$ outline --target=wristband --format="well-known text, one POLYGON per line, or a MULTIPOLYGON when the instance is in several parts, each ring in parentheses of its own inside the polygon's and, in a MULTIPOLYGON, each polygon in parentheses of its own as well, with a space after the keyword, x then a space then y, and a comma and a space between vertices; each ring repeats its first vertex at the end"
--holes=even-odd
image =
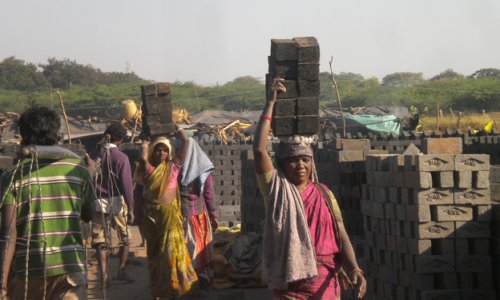
POLYGON ((261 115, 260 118, 265 120, 269 120, 267 121, 272 122, 272 118, 268 116, 264 115, 261 115))
POLYGON ((357 272, 361 273, 362 276, 364 276, 364 274, 363 270, 359 268, 357 268, 353 269, 349 274, 349 278, 350 277, 354 274, 353 273, 357 272))

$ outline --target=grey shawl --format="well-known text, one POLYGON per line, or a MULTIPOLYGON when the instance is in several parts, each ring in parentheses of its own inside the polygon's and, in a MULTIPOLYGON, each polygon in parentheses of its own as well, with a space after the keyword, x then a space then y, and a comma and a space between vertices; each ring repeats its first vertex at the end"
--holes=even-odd
POLYGON ((267 283, 269 288, 276 289, 286 289, 289 281, 290 282, 311 278, 317 275, 316 259, 314 249, 312 243, 300 193, 292 183, 288 181, 283 173, 275 169, 273 172, 270 189, 269 201, 266 208, 263 241, 263 278, 267 283))

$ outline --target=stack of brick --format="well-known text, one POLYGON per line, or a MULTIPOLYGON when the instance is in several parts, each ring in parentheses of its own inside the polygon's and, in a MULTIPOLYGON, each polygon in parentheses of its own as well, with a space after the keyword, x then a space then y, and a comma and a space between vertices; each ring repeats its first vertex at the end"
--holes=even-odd
POLYGON ((142 119, 143 123, 142 126, 143 130, 146 134, 151 136, 168 135, 175 131, 175 126, 172 119, 172 105, 170 89, 170 83, 156 83, 156 84, 141 86, 141 93, 143 105, 142 108, 142 119))
POLYGON ((493 133, 489 135, 473 136, 467 135, 464 139, 464 153, 480 153, 489 154, 491 159, 491 164, 500 164, 500 135, 497 133, 493 133))
POLYGON ((242 153, 252 148, 251 144, 239 143, 229 144, 225 145, 219 142, 212 143, 200 140, 199 145, 213 163, 215 168, 213 174, 215 195, 218 207, 219 219, 222 226, 230 226, 240 224, 242 219, 241 215, 242 189, 242 153))
POLYGON ((253 152, 249 150, 242 155, 242 170, 245 180, 242 181, 242 201, 241 205, 242 225, 242 230, 245 232, 253 232, 258 233, 262 232, 262 223, 265 217, 265 210, 263 198, 258 186, 255 170, 253 152))
POLYGON ((284 79, 284 84, 286 88, 286 92, 278 94, 278 98, 274 109, 272 127, 274 136, 309 135, 317 134, 319 127, 319 96, 320 92, 319 69, 319 63, 320 53, 318 41, 313 37, 301 37, 303 38, 285 39, 275 39, 271 40, 271 54, 269 57, 269 72, 266 76, 266 91, 268 91, 267 97, 271 96, 269 92, 273 78, 279 77, 284 79))
MULTIPOLYGON (((370 153, 370 141, 365 139, 342 139, 337 141, 336 149, 333 153, 333 177, 333 190, 337 197, 344 219, 344 224, 351 239, 356 240, 362 239, 364 235, 363 220, 360 207, 361 193, 361 186, 366 183, 366 164, 365 160, 366 154, 370 153)), ((363 253, 358 251, 358 256, 363 253)))
MULTIPOLYGON (((370 299, 427 300, 448 299, 494 299, 490 250, 490 232, 491 214, 489 179, 489 155, 454 154, 436 154, 440 147, 429 145, 425 148, 433 154, 407 155, 367 155, 367 185, 363 186, 363 199, 360 203, 364 218, 368 284, 370 299)), ((453 141, 446 139, 440 139, 441 145, 452 145, 453 141)))
POLYGON ((497 165, 495 166, 492 165, 490 169, 490 185, 491 193, 492 215, 492 243, 491 247, 492 253, 493 267, 494 285, 496 288, 497 300, 500 299, 500 166, 497 165))

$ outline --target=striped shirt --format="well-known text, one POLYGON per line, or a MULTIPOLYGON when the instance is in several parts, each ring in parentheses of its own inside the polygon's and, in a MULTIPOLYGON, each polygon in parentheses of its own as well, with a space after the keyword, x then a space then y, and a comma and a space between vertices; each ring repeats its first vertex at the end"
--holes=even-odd
POLYGON ((3 205, 16 205, 16 218, 17 240, 15 255, 13 266, 16 275, 23 279, 25 275, 27 257, 29 253, 28 268, 28 277, 40 277, 44 275, 44 264, 47 276, 55 276, 68 273, 82 272, 85 270, 84 251, 80 225, 82 206, 91 204, 95 199, 95 194, 90 176, 84 163, 81 159, 68 158, 60 160, 38 159, 38 170, 34 163, 30 170, 31 159, 25 160, 20 168, 14 174, 14 170, 4 173, 1 179, 1 188, 2 198, 5 197, 3 205))

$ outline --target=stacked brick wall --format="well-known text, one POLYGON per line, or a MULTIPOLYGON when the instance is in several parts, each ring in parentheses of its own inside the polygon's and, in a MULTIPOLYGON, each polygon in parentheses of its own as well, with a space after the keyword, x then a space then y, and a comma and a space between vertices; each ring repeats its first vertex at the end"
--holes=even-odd
MULTIPOLYGON (((479 135, 472 132, 465 132, 448 130, 442 133, 432 132, 418 133, 414 131, 405 131, 399 135, 380 133, 369 133, 365 135, 361 134, 347 134, 347 139, 369 139, 371 144, 371 149, 386 150, 390 153, 403 153, 409 145, 413 144, 419 148, 422 149, 424 139, 429 138, 438 138, 458 137, 462 138, 463 144, 463 154, 489 154, 491 159, 491 164, 500 164, 500 133, 493 131, 487 135, 479 135)), ((336 134, 335 139, 340 140, 340 134, 336 134)))
POLYGON ((265 210, 263 197, 258 187, 254 164, 253 151, 247 150, 242 157, 242 171, 244 179, 242 182, 242 200, 241 204, 242 226, 242 230, 246 232, 254 232, 258 233, 262 232, 262 223, 265 217, 265 210))
POLYGON ((469 136, 464 139, 464 153, 481 153, 490 155, 492 165, 500 165, 500 135, 488 135, 486 136, 469 136))
POLYGON ((366 255, 368 267, 367 274, 369 290, 369 299, 428 300, 447 299, 494 299, 490 250, 491 205, 489 183, 489 157, 485 155, 449 154, 400 155, 391 154, 367 156, 367 183, 363 188, 362 212, 364 216, 366 255))
POLYGON ((491 194, 492 216, 492 246, 491 244, 493 267, 493 275, 494 285, 496 288, 497 300, 500 299, 500 166, 496 165, 497 166, 492 165, 490 171, 490 184, 491 194))
POLYGON ((252 145, 243 143, 236 143, 226 145, 216 141, 212 143, 200 140, 199 145, 208 156, 213 163, 215 168, 213 174, 215 195, 218 208, 219 218, 221 225, 226 226, 236 225, 241 223, 242 182, 247 179, 243 176, 244 169, 242 163, 242 154, 251 149, 252 145))

